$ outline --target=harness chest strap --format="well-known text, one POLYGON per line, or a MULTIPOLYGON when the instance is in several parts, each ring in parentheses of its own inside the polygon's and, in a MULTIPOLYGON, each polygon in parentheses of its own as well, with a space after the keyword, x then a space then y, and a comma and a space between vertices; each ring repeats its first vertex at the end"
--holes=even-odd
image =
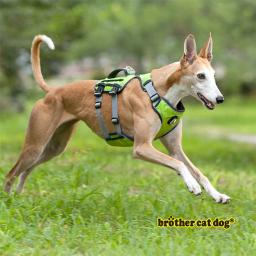
POLYGON ((153 106, 156 107, 159 102, 161 99, 159 95, 155 89, 153 85, 152 80, 147 80, 144 86, 144 87, 149 96, 153 106))

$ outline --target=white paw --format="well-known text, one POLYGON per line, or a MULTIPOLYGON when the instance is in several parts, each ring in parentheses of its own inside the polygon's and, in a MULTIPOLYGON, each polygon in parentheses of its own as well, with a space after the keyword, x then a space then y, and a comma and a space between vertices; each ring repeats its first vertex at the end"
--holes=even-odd
POLYGON ((200 186, 193 176, 191 174, 186 167, 182 167, 180 171, 180 175, 181 175, 185 183, 188 188, 188 190, 192 193, 196 195, 200 195, 202 191, 201 192, 201 188, 200 186))
POLYGON ((219 193, 212 185, 207 178, 206 179, 203 184, 202 184, 205 189, 210 196, 213 197, 214 200, 218 203, 222 203, 224 204, 229 202, 230 201, 230 197, 224 194, 219 193))
POLYGON ((194 194, 197 195, 201 194, 201 188, 197 181, 195 180, 193 176, 190 173, 184 176, 183 177, 185 183, 188 188, 189 191, 194 194))
POLYGON ((229 202, 230 201, 230 197, 224 194, 217 193, 219 194, 217 195, 215 195, 214 198, 217 203, 220 203, 225 204, 229 202))
POLYGON ((202 193, 201 188, 197 181, 193 178, 193 179, 188 180, 190 181, 186 181, 186 185, 187 185, 189 191, 194 194, 196 195, 200 195, 202 193))

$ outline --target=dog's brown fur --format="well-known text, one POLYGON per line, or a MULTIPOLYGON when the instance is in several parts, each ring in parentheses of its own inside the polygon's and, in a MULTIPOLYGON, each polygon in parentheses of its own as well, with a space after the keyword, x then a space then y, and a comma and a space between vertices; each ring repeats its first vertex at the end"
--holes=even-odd
MULTIPOLYGON (((36 36, 32 44, 32 66, 35 78, 39 85, 46 93, 45 97, 37 102, 32 111, 23 148, 18 161, 7 175, 5 185, 5 191, 10 192, 14 181, 16 177, 20 176, 20 182, 17 188, 17 192, 21 192, 27 177, 34 167, 44 162, 49 160, 63 152, 71 136, 77 122, 80 120, 84 121, 94 132, 101 136, 94 106, 95 104, 94 87, 97 81, 93 80, 86 80, 78 81, 56 88, 50 88, 44 80, 41 73, 39 52, 40 44, 42 41, 42 36, 36 36)), ((170 168, 175 169, 184 179, 184 165, 181 161, 164 154, 153 148, 152 142, 159 129, 161 124, 157 114, 153 111, 149 97, 142 89, 138 80, 134 78, 118 98, 118 104, 120 120, 123 131, 134 138, 134 156, 142 159, 161 164, 170 168)), ((206 59, 207 50, 209 47, 209 42, 201 51, 201 56, 193 55, 193 62, 190 56, 184 54, 180 62, 168 65, 161 68, 152 70, 151 77, 158 92, 162 97, 166 94, 168 90, 174 83, 178 83, 182 76, 192 74, 198 69, 198 65, 210 65, 206 59)), ((104 94, 102 111, 106 125, 109 131, 114 131, 114 127, 111 121, 111 96, 104 94)), ((193 46, 194 39, 191 35, 186 39, 187 48, 193 46)), ((203 176, 199 171, 195 171, 194 175, 196 179, 200 180, 203 176)), ((195 193, 196 189, 191 185, 190 190, 195 193)))

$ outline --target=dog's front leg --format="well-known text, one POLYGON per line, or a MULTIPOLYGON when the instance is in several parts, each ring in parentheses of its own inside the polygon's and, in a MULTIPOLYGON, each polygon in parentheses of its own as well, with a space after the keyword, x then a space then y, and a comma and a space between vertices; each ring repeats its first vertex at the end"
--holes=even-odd
POLYGON ((202 192, 200 186, 192 175, 184 163, 169 156, 155 149, 152 145, 152 141, 154 137, 155 132, 148 125, 148 123, 141 121, 139 125, 138 125, 136 129, 136 133, 134 139, 134 149, 133 151, 134 157, 162 165, 175 170, 183 179, 190 192, 195 193, 193 194, 198 195, 202 192))
POLYGON ((195 193, 193 194, 197 195, 201 194, 201 190, 200 186, 191 174, 185 164, 180 161, 168 156, 157 150, 149 143, 145 143, 143 144, 137 144, 134 148, 134 157, 152 162, 157 163, 175 170, 183 179, 190 192, 195 193))
POLYGON ((213 186, 210 182, 207 177, 203 175, 201 171, 195 166, 194 165, 185 154, 182 148, 181 142, 182 140, 182 122, 180 122, 180 124, 171 132, 162 138, 161 137, 161 141, 165 146, 168 150, 170 155, 183 162, 187 167, 190 171, 194 178, 201 184, 208 194, 214 198, 216 202, 221 203, 227 203, 230 199, 230 197, 224 194, 219 193, 213 186))

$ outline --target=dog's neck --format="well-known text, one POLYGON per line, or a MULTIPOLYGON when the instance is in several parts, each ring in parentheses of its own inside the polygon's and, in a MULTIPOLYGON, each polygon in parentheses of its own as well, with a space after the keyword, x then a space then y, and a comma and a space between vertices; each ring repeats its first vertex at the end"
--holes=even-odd
POLYGON ((171 104, 175 107, 176 107, 180 100, 185 97, 189 95, 188 91, 187 90, 187 86, 180 81, 181 74, 181 70, 180 63, 176 62, 162 67, 161 68, 152 70, 151 75, 154 85, 156 89, 160 96, 164 97, 169 100, 171 104))

